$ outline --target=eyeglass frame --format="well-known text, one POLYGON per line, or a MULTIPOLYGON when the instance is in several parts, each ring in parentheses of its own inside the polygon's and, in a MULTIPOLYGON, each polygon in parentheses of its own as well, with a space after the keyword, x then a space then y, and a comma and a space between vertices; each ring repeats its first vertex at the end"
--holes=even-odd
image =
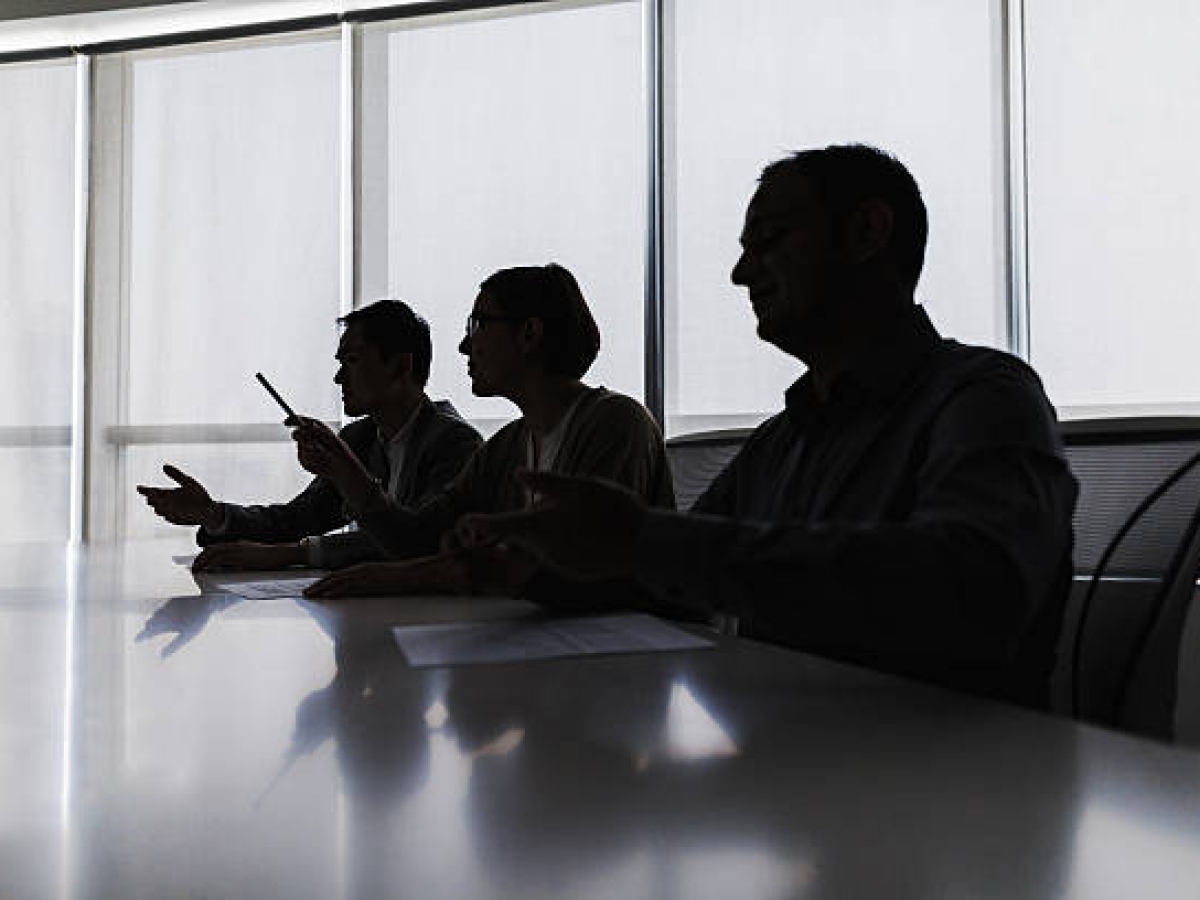
POLYGON ((470 338, 475 335, 483 324, 495 322, 520 322, 526 317, 494 313, 486 313, 472 312, 467 318, 465 328, 466 337, 470 338))

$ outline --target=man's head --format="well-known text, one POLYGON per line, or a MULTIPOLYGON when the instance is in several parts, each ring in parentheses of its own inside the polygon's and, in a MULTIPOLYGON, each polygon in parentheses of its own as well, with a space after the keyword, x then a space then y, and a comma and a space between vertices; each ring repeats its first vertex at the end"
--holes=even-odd
POLYGON ((923 265, 928 218, 918 187, 904 166, 886 153, 866 145, 837 145, 797 153, 767 166, 749 206, 742 235, 743 251, 731 275, 733 281, 748 288, 761 337, 792 353, 827 338, 827 332, 871 311, 867 304, 904 297, 910 301, 923 265))
POLYGON ((527 266, 499 270, 482 283, 459 350, 469 357, 468 369, 476 395, 508 395, 529 373, 536 372, 552 379, 573 380, 583 377, 597 356, 600 345, 600 333, 575 278, 566 268, 553 263, 543 266, 527 266))
POLYGON ((432 357, 432 346, 428 324, 404 303, 396 300, 383 300, 355 310, 337 321, 345 327, 337 352, 339 366, 334 381, 341 386, 345 413, 350 416, 375 415, 391 403, 404 402, 415 392, 421 392, 428 379, 432 357))

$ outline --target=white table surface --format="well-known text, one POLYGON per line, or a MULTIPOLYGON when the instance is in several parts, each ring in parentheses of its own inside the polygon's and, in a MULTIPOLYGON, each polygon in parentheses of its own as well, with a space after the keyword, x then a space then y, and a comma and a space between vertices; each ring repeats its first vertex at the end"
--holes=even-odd
POLYGON ((714 649, 455 668, 409 669, 392 638, 387 623, 477 620, 537 615, 528 604, 497 599, 429 598, 323 607, 296 600, 246 601, 202 592, 196 578, 170 560, 186 543, 159 541, 65 552, 59 547, 0 547, 0 898, 791 898, 1200 897, 1200 754, 834 664, 759 644, 720 639, 714 649))

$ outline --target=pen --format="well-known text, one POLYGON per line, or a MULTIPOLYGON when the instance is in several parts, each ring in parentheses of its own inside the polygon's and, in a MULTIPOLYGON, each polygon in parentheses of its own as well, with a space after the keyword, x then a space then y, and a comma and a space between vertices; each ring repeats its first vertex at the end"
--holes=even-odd
POLYGON ((295 413, 268 381, 260 371, 254 374, 256 378, 271 396, 280 406, 285 412, 289 419, 298 419, 295 413))

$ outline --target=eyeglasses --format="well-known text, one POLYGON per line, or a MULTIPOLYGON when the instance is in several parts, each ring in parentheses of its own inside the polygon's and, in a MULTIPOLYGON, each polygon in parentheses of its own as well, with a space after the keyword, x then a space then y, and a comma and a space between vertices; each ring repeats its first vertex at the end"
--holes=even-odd
POLYGON ((520 321, 520 317, 510 315, 486 313, 480 313, 476 312, 471 314, 467 317, 465 330, 468 337, 473 337, 485 323, 494 322, 507 322, 520 321))

